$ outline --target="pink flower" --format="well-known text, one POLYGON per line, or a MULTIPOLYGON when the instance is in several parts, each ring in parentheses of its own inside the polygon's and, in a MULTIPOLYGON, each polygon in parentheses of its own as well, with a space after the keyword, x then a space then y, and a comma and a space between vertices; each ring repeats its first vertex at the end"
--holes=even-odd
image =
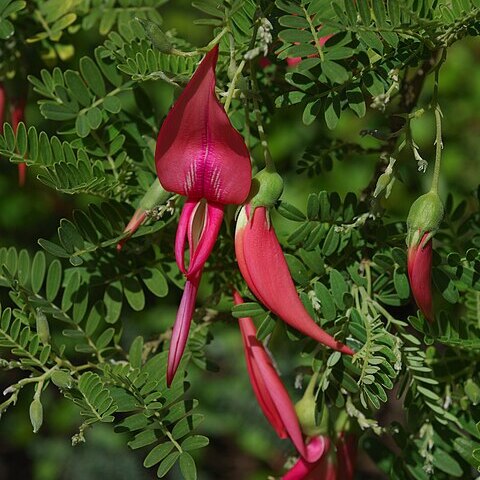
POLYGON ((354 470, 357 451, 357 440, 355 435, 349 434, 342 432, 339 437, 335 445, 336 451, 336 464, 333 456, 333 452, 329 451, 331 443, 328 437, 322 436, 314 437, 310 442, 307 449, 316 443, 322 442, 326 445, 319 459, 314 462, 308 462, 303 458, 299 458, 295 464, 282 478, 282 480, 354 480, 354 470))
POLYGON ((180 218, 175 244, 175 253, 178 266, 183 273, 190 276, 200 271, 212 250, 222 223, 224 204, 240 204, 246 200, 251 184, 251 167, 249 153, 242 137, 232 126, 226 113, 215 94, 215 68, 218 57, 218 46, 215 46, 206 56, 167 116, 159 132, 155 156, 158 177, 165 189, 188 197, 180 218), (185 266, 184 256, 187 237, 190 250, 190 259, 188 267, 185 266), (188 229, 195 232, 196 238, 187 236, 188 229), (198 248, 192 249, 194 240, 198 248))
MULTIPOLYGON (((304 439, 294 406, 271 360, 262 343, 257 340, 255 327, 251 318, 239 318, 239 324, 243 342, 247 368, 251 384, 258 402, 265 416, 280 438, 290 438, 301 456, 310 462, 315 462, 329 445, 324 441, 315 441, 307 446, 304 439)), ((234 300, 237 305, 243 303, 242 297, 234 290, 234 300)))
POLYGON ((288 324, 302 333, 331 348, 350 355, 354 353, 350 348, 335 339, 318 326, 308 313, 299 298, 284 256, 274 230, 267 217, 267 208, 258 206, 252 214, 250 203, 242 208, 238 218, 235 239, 235 248, 238 264, 242 275, 250 289, 258 299, 270 310, 288 324))
POLYGON ((249 153, 242 137, 232 126, 226 113, 215 94, 215 69, 218 57, 218 46, 215 46, 205 57, 162 124, 157 141, 155 157, 158 178, 165 189, 187 197, 181 214, 175 242, 175 254, 178 267, 188 277, 174 327, 167 370, 167 383, 170 385, 184 351, 193 314, 196 295, 203 267, 212 250, 222 223, 224 204, 241 204, 247 198, 251 183, 251 167, 249 153), (185 266, 185 250, 187 239, 189 247, 189 265, 185 266))
MULTIPOLYGON (((299 64, 302 60, 302 57, 288 57, 287 56, 286 61, 289 67, 294 67, 299 64)), ((318 39, 318 46, 323 47, 328 40, 333 36, 333 34, 329 34, 318 39)), ((314 58, 319 56, 316 54, 312 54, 307 57, 308 58, 314 58)), ((294 43, 297 44, 299 43, 294 43)))
POLYGON ((412 244, 408 250, 408 275, 413 296, 418 306, 428 321, 433 322, 434 318, 432 297, 431 282, 432 252, 432 240, 427 238, 430 234, 426 231, 418 244, 412 244))

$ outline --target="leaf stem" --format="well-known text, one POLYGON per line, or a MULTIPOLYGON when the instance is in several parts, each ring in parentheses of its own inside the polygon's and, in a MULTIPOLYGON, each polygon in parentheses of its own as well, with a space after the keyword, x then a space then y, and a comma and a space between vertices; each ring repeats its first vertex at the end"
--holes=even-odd
POLYGON ((436 147, 435 156, 435 163, 431 189, 430 191, 436 193, 438 192, 438 188, 440 172, 442 151, 443 147, 442 134, 442 114, 438 99, 439 77, 439 71, 446 58, 446 49, 443 49, 440 60, 435 68, 434 79, 434 86, 432 104, 435 116, 436 132, 436 136, 435 143, 436 147))

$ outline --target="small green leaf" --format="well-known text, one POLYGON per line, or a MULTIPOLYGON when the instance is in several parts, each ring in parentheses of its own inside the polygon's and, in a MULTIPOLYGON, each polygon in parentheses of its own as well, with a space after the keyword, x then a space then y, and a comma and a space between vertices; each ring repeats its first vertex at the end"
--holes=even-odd
POLYGON ((179 463, 181 472, 185 480, 197 480, 197 472, 195 463, 191 455, 187 452, 183 452, 179 459, 179 463))

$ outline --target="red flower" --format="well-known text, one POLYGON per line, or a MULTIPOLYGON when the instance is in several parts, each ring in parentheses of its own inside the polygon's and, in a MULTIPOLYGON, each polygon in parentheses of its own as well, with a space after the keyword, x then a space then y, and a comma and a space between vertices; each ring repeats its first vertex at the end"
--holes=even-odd
POLYGON ((274 230, 267 218, 267 208, 258 206, 252 214, 250 203, 242 208, 238 218, 235 239, 235 251, 241 273, 250 289, 259 300, 270 310, 288 324, 302 333, 331 348, 350 355, 354 353, 350 348, 335 339, 318 326, 308 313, 299 298, 285 259, 274 230))
MULTIPOLYGON (((328 443, 323 440, 316 441, 306 446, 294 406, 271 360, 262 343, 257 340, 255 327, 251 318, 239 318, 239 324, 242 336, 247 367, 251 384, 258 402, 265 416, 280 438, 290 438, 301 456, 310 462, 315 462, 328 447, 328 443)), ((234 290, 234 300, 237 305, 243 303, 242 297, 234 290)))
POLYGON ((213 248, 223 217, 224 204, 240 204, 245 201, 250 189, 251 179, 251 167, 249 153, 242 137, 232 126, 226 113, 215 94, 215 68, 218 57, 218 46, 215 46, 205 57, 165 120, 158 135, 155 157, 159 180, 166 190, 186 196, 187 200, 181 215, 175 243, 175 253, 178 266, 183 273, 190 276, 200 271, 213 248), (188 237, 190 252, 189 267, 185 266, 184 255, 188 226, 193 223, 199 225, 194 229, 199 238, 188 237), (197 242, 197 248, 192 248, 193 241, 197 242))
POLYGON ((408 250, 408 275, 413 296, 418 306, 428 321, 433 322, 434 318, 432 297, 431 282, 432 252, 432 240, 428 238, 430 232, 425 232, 419 244, 412 244, 408 250))
POLYGON ((315 462, 308 462, 301 457, 295 464, 282 478, 282 480, 353 480, 354 476, 354 471, 357 449, 357 438, 353 435, 342 432, 339 437, 336 444, 336 463, 329 450, 331 442, 328 438, 324 436, 314 437, 311 441, 307 448, 315 442, 323 441, 327 445, 323 452, 322 456, 315 462))
POLYGON ((242 137, 232 126, 226 113, 215 94, 215 69, 218 57, 218 46, 215 46, 205 57, 163 123, 158 136, 155 157, 157 172, 160 182, 167 191, 178 193, 187 197, 181 214, 175 242, 175 254, 178 267, 187 277, 187 281, 175 324, 170 348, 166 382, 170 385, 185 348, 195 303, 195 299, 203 267, 212 250, 222 223, 224 204, 241 204, 247 198, 251 183, 251 167, 249 153, 242 137), (188 239, 190 258, 188 268, 185 264, 185 248, 188 239))

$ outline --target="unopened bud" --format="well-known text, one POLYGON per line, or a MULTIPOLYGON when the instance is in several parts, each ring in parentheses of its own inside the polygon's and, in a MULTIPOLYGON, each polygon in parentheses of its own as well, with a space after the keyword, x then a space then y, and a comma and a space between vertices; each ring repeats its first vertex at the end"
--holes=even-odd
POLYGON ((425 233, 429 232, 433 235, 438 229, 443 218, 444 212, 443 204, 440 198, 436 192, 431 191, 416 199, 411 208, 407 220, 408 233, 407 238, 407 246, 416 246, 423 237, 425 233))
POLYGON ((54 384, 58 387, 62 389, 66 389, 71 388, 71 387, 73 383, 73 379, 71 375, 67 371, 61 370, 57 370, 52 373, 51 379, 54 384))
POLYGON ((35 397, 30 406, 29 411, 30 419, 33 429, 33 433, 37 433, 39 430, 43 422, 43 407, 40 400, 35 397))
POLYGON ((320 425, 317 424, 316 419, 316 415, 317 407, 314 393, 316 384, 318 377, 318 373, 312 376, 301 400, 298 401, 295 405, 296 413, 303 433, 308 436, 316 436, 322 433, 324 429, 326 410, 324 410, 324 414, 322 417, 322 421, 320 425))
POLYGON ((251 205, 254 208, 262 206, 267 207, 273 207, 280 197, 283 191, 283 179, 277 172, 270 172, 265 169, 263 169, 254 176, 249 196, 251 205))

